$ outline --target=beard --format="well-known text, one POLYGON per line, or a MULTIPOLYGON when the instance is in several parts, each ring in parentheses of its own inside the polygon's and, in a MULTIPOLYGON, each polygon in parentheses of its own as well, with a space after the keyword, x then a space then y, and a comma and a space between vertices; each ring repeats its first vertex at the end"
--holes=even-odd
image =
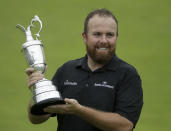
POLYGON ((97 50, 97 48, 95 47, 90 47, 87 45, 86 46, 87 54, 88 54, 90 58, 91 56, 91 58, 95 63, 100 64, 106 64, 110 62, 112 58, 115 54, 115 48, 108 47, 107 51, 103 52, 102 50, 102 52, 97 50))

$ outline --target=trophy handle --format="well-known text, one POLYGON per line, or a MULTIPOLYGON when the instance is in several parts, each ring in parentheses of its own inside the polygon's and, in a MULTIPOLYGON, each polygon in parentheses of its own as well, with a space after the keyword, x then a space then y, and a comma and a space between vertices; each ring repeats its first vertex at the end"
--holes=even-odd
POLYGON ((34 27, 33 23, 35 22, 39 22, 40 26, 40 28, 37 34, 34 35, 36 35, 36 39, 38 39, 39 36, 40 38, 40 33, 42 29, 42 22, 36 14, 33 19, 32 18, 30 27, 34 27))

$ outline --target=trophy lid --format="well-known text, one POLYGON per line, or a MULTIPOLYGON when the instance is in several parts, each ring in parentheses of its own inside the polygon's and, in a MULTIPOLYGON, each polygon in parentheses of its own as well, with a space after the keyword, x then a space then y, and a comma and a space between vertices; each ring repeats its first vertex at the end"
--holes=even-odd
POLYGON ((43 46, 43 45, 40 40, 33 40, 31 41, 26 42, 22 45, 22 49, 24 49, 30 46, 36 45, 40 45, 43 46))

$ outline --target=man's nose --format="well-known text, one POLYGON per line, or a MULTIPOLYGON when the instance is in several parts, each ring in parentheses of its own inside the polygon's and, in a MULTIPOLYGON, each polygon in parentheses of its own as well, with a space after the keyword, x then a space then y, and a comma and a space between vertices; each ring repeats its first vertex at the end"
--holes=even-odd
POLYGON ((107 43, 107 37, 104 35, 102 35, 100 41, 102 43, 107 43))

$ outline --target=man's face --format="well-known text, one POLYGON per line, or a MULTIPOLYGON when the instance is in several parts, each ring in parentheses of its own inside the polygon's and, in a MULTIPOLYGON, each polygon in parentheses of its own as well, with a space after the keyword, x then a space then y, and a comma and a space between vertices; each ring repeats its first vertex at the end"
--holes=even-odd
POLYGON ((90 19, 88 23, 88 30, 87 35, 83 33, 83 38, 86 45, 88 59, 92 59, 95 62, 99 64, 105 64, 110 61, 115 53, 116 44, 117 36, 117 25, 115 21, 114 21, 112 17, 102 16, 96 15, 90 19))

